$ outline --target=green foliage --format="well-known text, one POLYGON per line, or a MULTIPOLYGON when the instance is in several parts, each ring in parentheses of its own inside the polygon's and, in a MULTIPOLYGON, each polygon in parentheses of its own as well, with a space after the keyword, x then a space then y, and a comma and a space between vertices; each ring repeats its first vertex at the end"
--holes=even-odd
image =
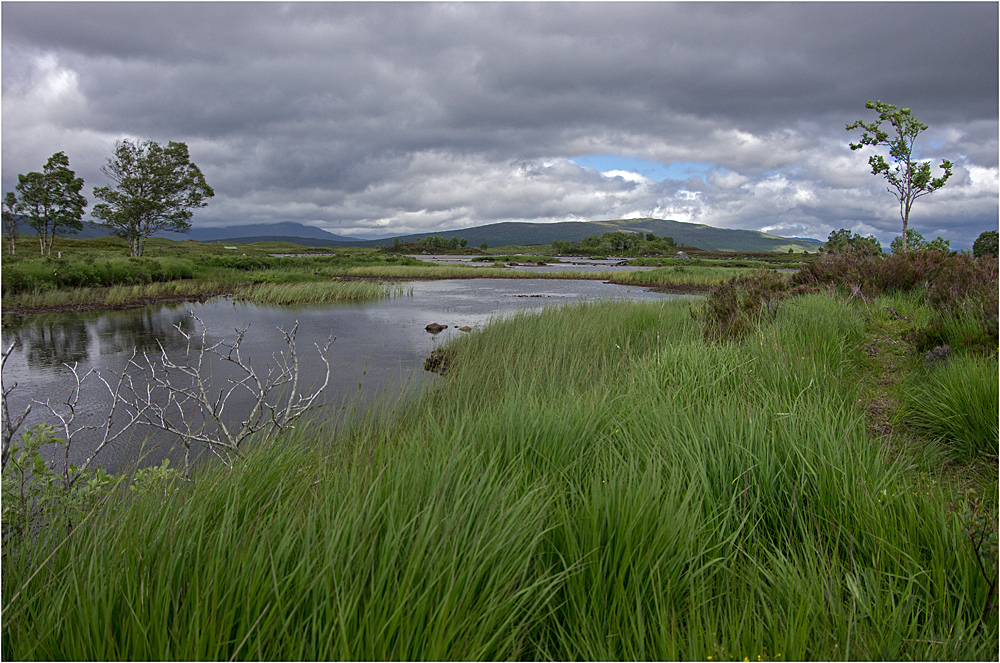
POLYGON ((903 235, 897 236, 891 241, 890 249, 893 254, 903 253, 909 251, 914 252, 928 249, 928 244, 922 235, 914 229, 911 228, 906 230, 906 245, 903 244, 903 235))
POLYGON ((898 236, 893 239, 890 247, 893 253, 924 251, 933 251, 950 252, 950 240, 946 240, 939 236, 930 242, 926 241, 920 233, 911 228, 907 230, 906 234, 907 240, 905 249, 903 246, 902 236, 898 236))
POLYGON ((986 231, 980 234, 973 244, 973 253, 976 258, 981 258, 988 255, 998 256, 998 231, 993 231, 986 231))
POLYGON ((42 458, 40 451, 43 446, 51 444, 65 445, 66 441, 53 435, 56 429, 46 424, 40 424, 24 432, 18 442, 13 442, 9 459, 2 476, 2 524, 4 546, 19 546, 43 527, 53 531, 66 531, 102 502, 118 482, 99 465, 96 470, 81 470, 71 463, 60 473, 56 473, 42 458))
POLYGON ((671 251, 675 246, 672 238, 668 237, 659 238, 653 233, 645 233, 637 232, 627 233, 619 231, 612 231, 599 236, 595 235, 586 237, 578 242, 556 240, 551 243, 553 253, 564 255, 637 255, 641 253, 653 253, 671 251))
POLYGON ((94 188, 94 195, 105 202, 94 206, 92 215, 116 235, 128 240, 131 256, 142 255, 146 240, 154 233, 161 230, 182 232, 190 228, 191 210, 206 206, 206 198, 214 197, 214 191, 206 182, 199 168, 190 161, 186 143, 170 141, 165 149, 153 141, 140 142, 127 139, 116 143, 115 153, 101 169, 113 186, 94 188))
POLYGON ((4 296, 48 290, 91 287, 106 287, 143 284, 193 278, 197 269, 190 260, 163 258, 114 258, 100 261, 73 260, 64 258, 32 262, 22 262, 3 266, 2 292, 4 296))
MULTIPOLYGON (((920 163, 913 161, 913 145, 917 137, 928 128, 914 117, 909 108, 902 108, 880 101, 867 101, 865 107, 879 113, 877 121, 869 123, 858 120, 845 128, 850 131, 860 127, 863 131, 860 142, 848 144, 853 151, 869 146, 888 149, 891 163, 880 154, 874 154, 868 159, 874 176, 883 176, 890 185, 890 190, 900 203, 903 236, 907 237, 909 214, 915 200, 943 187, 952 174, 953 163, 943 159, 940 167, 945 171, 940 178, 932 178, 930 161, 920 163), (889 132, 882 128, 882 122, 888 122, 892 128, 889 132)), ((908 247, 903 246, 901 250, 906 251, 908 247)))
POLYGON ((153 465, 139 470, 135 473, 133 482, 129 485, 129 489, 134 495, 143 496, 153 494, 166 497, 178 490, 183 479, 181 472, 169 467, 170 459, 164 459, 159 466, 153 465))
POLYGON ((840 229, 831 232, 825 245, 824 249, 829 252, 850 251, 856 251, 864 254, 873 255, 879 255, 883 252, 881 246, 876 238, 872 234, 864 237, 847 229, 840 229))
POLYGON ((36 231, 40 245, 40 256, 50 255, 54 237, 57 233, 76 232, 82 229, 82 216, 88 200, 79 193, 83 186, 83 178, 77 178, 69 166, 68 158, 62 151, 50 156, 41 172, 30 172, 26 174, 19 174, 15 192, 8 192, 4 198, 4 228, 16 228, 15 215, 23 216, 25 222, 36 231))
MULTIPOLYGON (((447 239, 432 235, 415 242, 400 242, 396 237, 391 247, 379 247, 379 252, 396 254, 425 252, 432 253, 466 253, 467 240, 454 237, 447 239)), ((474 249, 467 252, 476 253, 474 249)))

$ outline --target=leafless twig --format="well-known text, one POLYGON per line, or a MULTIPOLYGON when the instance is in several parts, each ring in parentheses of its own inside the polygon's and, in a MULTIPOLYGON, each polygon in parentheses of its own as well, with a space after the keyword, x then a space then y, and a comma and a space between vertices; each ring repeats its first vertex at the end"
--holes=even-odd
POLYGON ((174 325, 187 342, 183 360, 171 359, 161 344, 158 357, 145 353, 130 360, 127 370, 147 373, 149 378, 144 391, 134 390, 127 406, 141 413, 146 424, 178 436, 185 449, 184 469, 189 468, 192 443, 201 443, 227 463, 241 454, 243 445, 249 438, 291 428, 299 417, 314 406, 328 384, 331 369, 327 352, 335 337, 329 336, 323 347, 316 345, 325 373, 319 385, 307 395, 299 392, 300 365, 295 341, 298 323, 289 331, 280 329, 288 349, 273 356, 274 363, 269 363, 265 374, 260 374, 241 353, 241 346, 248 328, 237 329, 235 340, 209 343, 205 324, 192 313, 201 328, 200 333, 190 333, 174 325), (235 425, 226 410, 235 395, 250 397, 251 404, 246 415, 235 425), (228 366, 234 374, 221 383, 212 380, 213 362, 228 366), (287 395, 280 405, 274 402, 274 395, 287 390, 287 395))

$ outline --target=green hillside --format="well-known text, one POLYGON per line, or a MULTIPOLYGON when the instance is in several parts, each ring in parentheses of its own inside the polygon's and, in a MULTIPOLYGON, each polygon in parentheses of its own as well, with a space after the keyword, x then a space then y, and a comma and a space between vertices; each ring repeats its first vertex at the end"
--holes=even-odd
MULTIPOLYGON (((579 241, 588 236, 617 231, 649 233, 673 238, 676 244, 716 251, 787 252, 790 248, 797 252, 805 251, 814 252, 820 247, 820 243, 780 237, 757 231, 727 229, 670 220, 645 218, 641 219, 611 220, 586 222, 534 223, 506 222, 450 231, 398 236, 401 241, 417 241, 431 235, 465 238, 470 246, 477 246, 485 241, 490 246, 523 245, 546 245, 555 240, 566 241, 579 241)), ((369 241, 369 245, 385 244, 392 241, 392 237, 369 241)))

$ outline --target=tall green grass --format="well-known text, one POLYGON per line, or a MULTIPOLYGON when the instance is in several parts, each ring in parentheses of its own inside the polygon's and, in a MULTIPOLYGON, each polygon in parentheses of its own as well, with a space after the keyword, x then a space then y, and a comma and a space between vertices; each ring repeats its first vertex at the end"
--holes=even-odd
POLYGON ((209 466, 167 495, 115 500, 66 538, 54 532, 39 548, 10 550, 3 560, 3 654, 5 658, 124 659, 615 659, 769 660, 842 659, 996 660, 997 612, 979 621, 990 594, 958 520, 937 488, 914 489, 908 467, 870 435, 857 404, 856 351, 863 324, 842 302, 809 295, 782 309, 777 321, 738 343, 705 344, 687 303, 603 303, 515 314, 451 345, 451 371, 390 422, 374 410, 334 436, 322 425, 264 445, 233 470, 209 466))
POLYGON ((962 456, 968 457, 986 454, 996 457, 1000 448, 1000 378, 996 356, 957 356, 943 366, 922 370, 901 387, 902 404, 899 419, 954 447, 962 456))
POLYGON ((363 281, 334 282, 333 281, 300 283, 292 282, 262 283, 249 286, 242 286, 235 289, 232 296, 235 300, 249 303, 282 305, 304 303, 329 303, 333 302, 367 300, 388 297, 402 292, 400 288, 377 282, 363 281))

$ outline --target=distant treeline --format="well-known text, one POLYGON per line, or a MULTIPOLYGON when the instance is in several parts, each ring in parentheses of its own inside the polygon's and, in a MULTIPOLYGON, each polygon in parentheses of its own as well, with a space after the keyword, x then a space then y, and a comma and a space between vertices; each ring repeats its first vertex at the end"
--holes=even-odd
MULTIPOLYGON (((393 239, 391 246, 379 247, 378 251, 389 253, 418 253, 423 251, 441 253, 451 252, 478 253, 475 249, 465 250, 468 243, 465 238, 452 237, 448 240, 438 236, 428 236, 416 242, 401 242, 398 237, 393 239)), ((479 247, 484 252, 489 246, 484 241, 479 247)))
POLYGON ((551 243, 553 253, 564 255, 576 255, 607 254, 630 255, 649 253, 661 253, 675 249, 676 245, 672 237, 659 237, 652 233, 627 233, 616 231, 599 235, 589 236, 578 242, 556 240, 551 243))

